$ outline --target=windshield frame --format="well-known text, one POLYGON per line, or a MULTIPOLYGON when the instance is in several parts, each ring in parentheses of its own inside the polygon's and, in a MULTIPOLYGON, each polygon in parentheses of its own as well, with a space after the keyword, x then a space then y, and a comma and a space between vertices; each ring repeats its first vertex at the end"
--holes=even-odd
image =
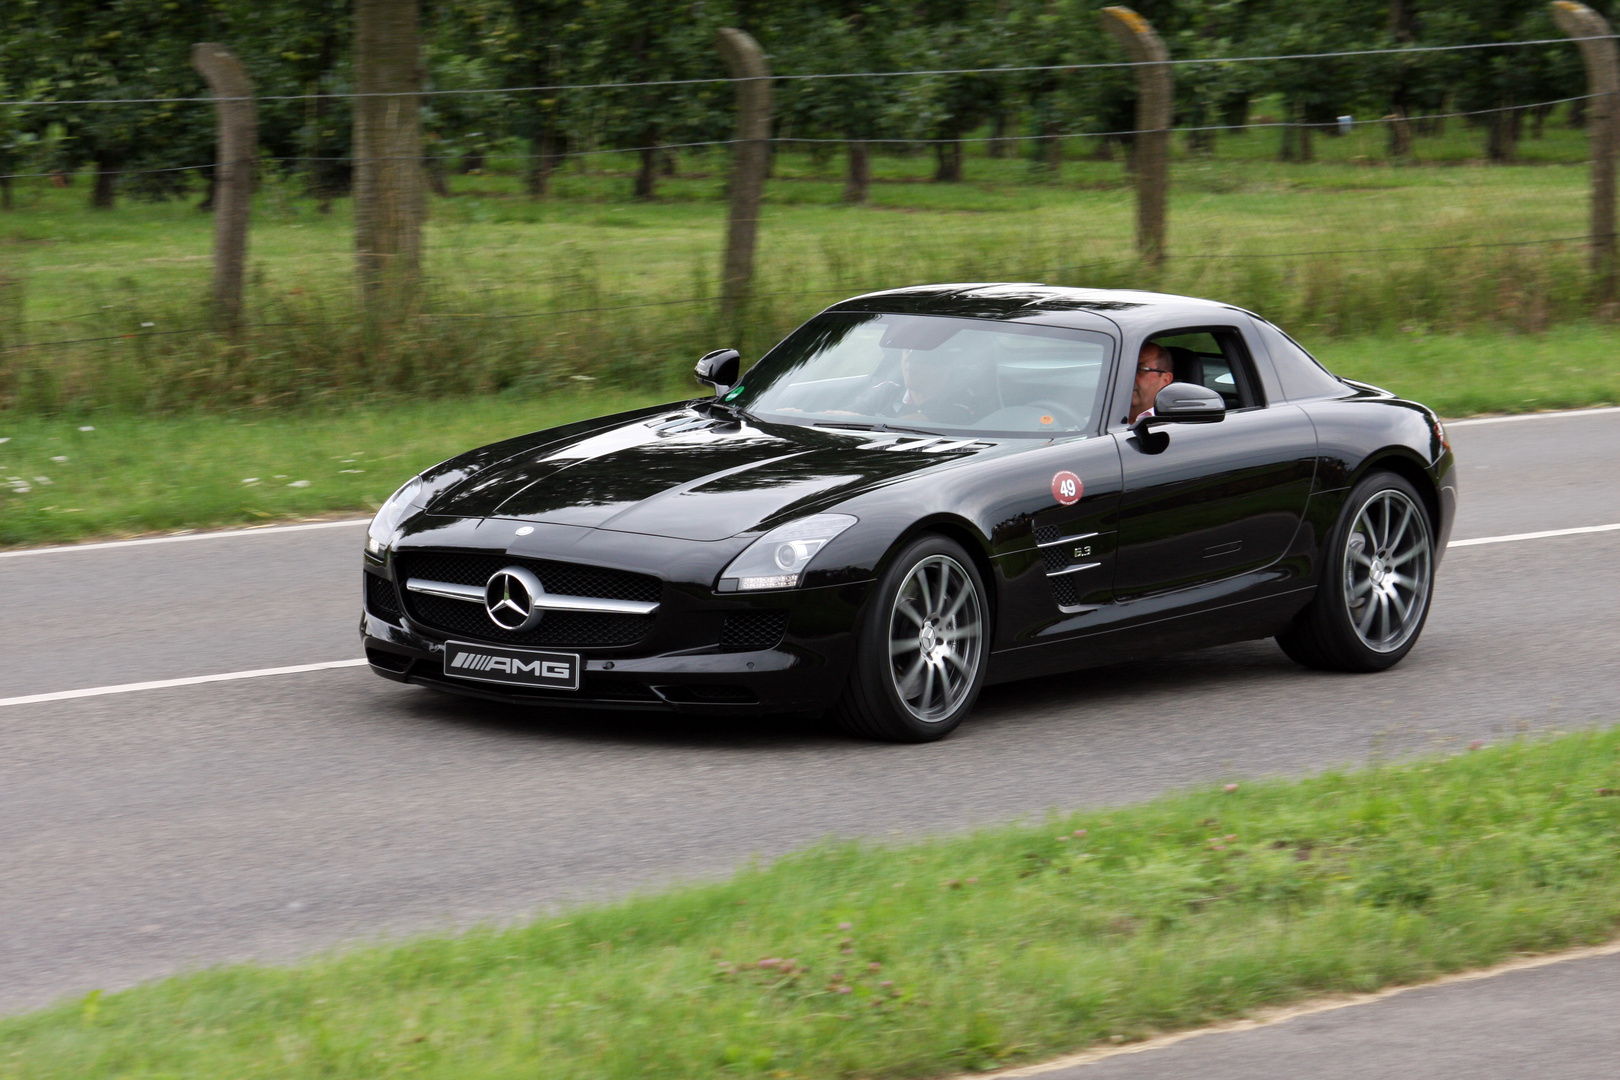
POLYGON ((847 311, 834 308, 824 310, 796 328, 751 365, 722 400, 727 407, 761 421, 777 424, 880 433, 901 433, 964 439, 1033 439, 1047 441, 1098 436, 1106 425, 1119 353, 1120 336, 1114 331, 1095 326, 1074 326, 1036 318, 1011 320, 909 311, 847 311), (774 361, 799 337, 827 319, 863 320, 874 316, 881 318, 890 316, 960 322, 1001 329, 1024 326, 1041 335, 1102 344, 1104 352, 1095 402, 1088 427, 1055 431, 989 429, 928 422, 909 417, 888 424, 882 417, 851 414, 847 423, 821 413, 786 413, 760 408, 751 400, 758 391, 749 392, 750 376, 774 361))

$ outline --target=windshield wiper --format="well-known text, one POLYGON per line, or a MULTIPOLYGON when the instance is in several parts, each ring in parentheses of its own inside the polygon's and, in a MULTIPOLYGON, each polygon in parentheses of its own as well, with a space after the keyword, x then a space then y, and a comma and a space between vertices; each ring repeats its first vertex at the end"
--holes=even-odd
POLYGON ((872 424, 853 422, 822 422, 814 422, 813 426, 824 428, 834 428, 885 433, 902 433, 915 434, 936 437, 944 437, 939 432, 913 427, 885 424, 887 423, 872 424))

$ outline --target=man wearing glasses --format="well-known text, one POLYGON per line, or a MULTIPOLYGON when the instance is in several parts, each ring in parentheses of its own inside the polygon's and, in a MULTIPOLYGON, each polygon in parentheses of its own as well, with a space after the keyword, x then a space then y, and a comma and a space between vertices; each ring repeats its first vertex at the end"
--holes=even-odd
POLYGON ((1171 357, 1167 349, 1153 342, 1146 342, 1139 352, 1127 424, 1134 424, 1144 416, 1154 416, 1153 405, 1158 393, 1172 382, 1174 377, 1171 368, 1171 357))

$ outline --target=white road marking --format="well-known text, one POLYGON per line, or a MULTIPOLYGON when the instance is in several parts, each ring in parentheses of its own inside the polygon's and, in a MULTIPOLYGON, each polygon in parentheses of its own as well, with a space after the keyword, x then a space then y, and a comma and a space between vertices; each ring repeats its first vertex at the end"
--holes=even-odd
POLYGON ((1447 548, 1464 547, 1581 534, 1606 532, 1620 530, 1620 523, 1541 531, 1452 541, 1448 543, 1447 548))
MULTIPOLYGON (((132 692, 238 680, 339 668, 358 667, 368 663, 365 659, 346 660, 261 669, 62 691, 0 699, 0 707, 43 703, 132 692)), ((1620 531, 1620 523, 1452 541, 1447 548, 1510 542, 1587 533, 1620 531)), ((342 523, 322 523, 328 525, 342 523)), ((313 526, 294 526, 300 528, 313 526)))
POLYGON ((29 695, 0 699, 0 707, 51 702, 140 691, 238 680, 339 668, 347 668, 367 665, 367 659, 355 659, 261 669, 133 683, 29 695))
POLYGON ((178 534, 127 540, 0 551, 0 559, 59 553, 76 552, 183 542, 233 538, 347 527, 370 523, 371 517, 324 522, 178 534))
POLYGON ((1451 420, 1444 421, 1447 430, 1464 426, 1502 423, 1620 413, 1620 406, 1553 411, 1451 420))

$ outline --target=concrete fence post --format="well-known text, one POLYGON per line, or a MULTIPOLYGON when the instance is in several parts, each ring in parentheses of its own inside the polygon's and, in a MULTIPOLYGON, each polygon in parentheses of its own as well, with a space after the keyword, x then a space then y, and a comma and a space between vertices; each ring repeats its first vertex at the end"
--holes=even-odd
POLYGON ((771 74, 763 52, 753 37, 740 29, 722 28, 717 32, 717 46, 732 78, 737 79, 737 111, 736 144, 729 187, 730 207, 727 238, 722 271, 721 318, 728 322, 746 304, 751 288, 760 202, 767 170, 771 121, 771 74))
POLYGON ((1586 39, 1577 41, 1588 73, 1590 99, 1586 111, 1589 150, 1591 158, 1590 259, 1600 304, 1608 304, 1617 298, 1616 203, 1616 154, 1620 139, 1620 66, 1611 27, 1602 16, 1577 0, 1556 0, 1551 5, 1554 22, 1568 37, 1586 39))
POLYGON ((1166 216, 1171 115, 1174 87, 1167 49, 1150 24, 1131 8, 1113 5, 1098 12, 1104 28, 1123 46, 1136 67, 1138 94, 1136 109, 1134 162, 1137 199, 1137 246, 1140 255, 1152 265, 1161 263, 1167 251, 1167 229, 1166 216))
POLYGON ((212 299, 216 317, 232 337, 241 332, 246 248, 256 160, 256 109, 252 84, 241 62, 228 48, 216 43, 196 43, 190 55, 194 68, 205 78, 214 99, 217 122, 217 140, 213 203, 215 221, 212 299))

